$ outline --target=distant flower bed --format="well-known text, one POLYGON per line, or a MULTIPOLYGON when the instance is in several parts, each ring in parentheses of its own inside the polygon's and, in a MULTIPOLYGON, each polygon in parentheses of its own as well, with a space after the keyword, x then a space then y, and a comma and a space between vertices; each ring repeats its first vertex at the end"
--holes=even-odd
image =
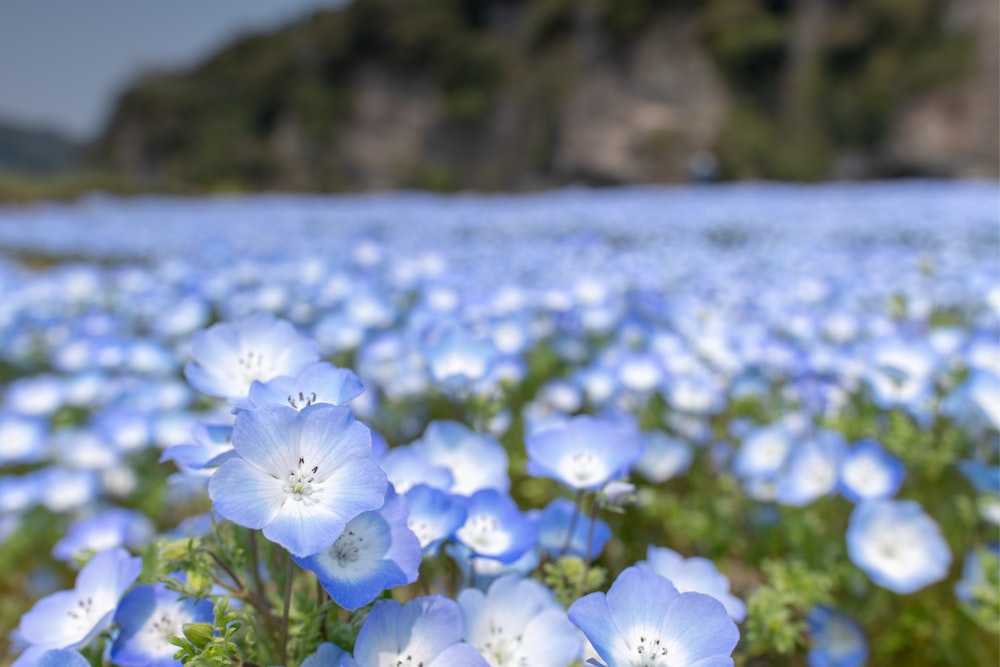
POLYGON ((0 378, 0 624, 14 665, 342 665, 414 667, 601 664, 643 666, 784 664, 845 667, 872 664, 988 665, 1000 662, 1000 216, 997 185, 929 183, 890 185, 557 192, 523 197, 391 195, 352 198, 110 199, 0 211, 0 378))

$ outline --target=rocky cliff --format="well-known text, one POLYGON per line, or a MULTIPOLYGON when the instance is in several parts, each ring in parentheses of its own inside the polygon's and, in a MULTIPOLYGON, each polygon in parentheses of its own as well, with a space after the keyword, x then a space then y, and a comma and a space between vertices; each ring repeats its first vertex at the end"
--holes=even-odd
POLYGON ((126 92, 94 153, 106 166, 144 178, 219 187, 341 190, 419 187, 434 189, 525 189, 572 183, 673 182, 695 177, 808 179, 905 175, 998 176, 997 3, 993 0, 672 0, 356 0, 343 11, 322 13, 271 34, 246 37, 190 71, 147 75, 126 92))

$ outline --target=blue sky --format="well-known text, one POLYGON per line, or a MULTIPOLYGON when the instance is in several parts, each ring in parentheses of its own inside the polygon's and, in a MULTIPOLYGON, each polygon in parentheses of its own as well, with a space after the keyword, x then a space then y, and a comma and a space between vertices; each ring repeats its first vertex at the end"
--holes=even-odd
POLYGON ((173 68, 194 64, 243 32, 265 30, 293 20, 319 8, 346 4, 344 0, 0 0, 0 120, 56 130, 82 140, 96 135, 110 112, 116 95, 140 71, 152 68, 173 68))

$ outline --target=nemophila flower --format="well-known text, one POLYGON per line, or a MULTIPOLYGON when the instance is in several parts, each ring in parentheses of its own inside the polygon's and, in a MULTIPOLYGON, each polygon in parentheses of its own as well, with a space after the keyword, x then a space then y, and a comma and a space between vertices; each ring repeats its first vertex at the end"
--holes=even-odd
POLYGON ((419 540, 424 556, 436 555, 440 544, 454 535, 455 531, 465 523, 467 512, 467 498, 454 495, 420 483, 410 489, 405 493, 409 509, 407 524, 419 540))
POLYGON ((447 490, 451 488, 454 482, 453 475, 448 468, 430 462, 411 446, 404 445, 388 450, 379 461, 390 482, 399 493, 405 493, 417 485, 424 485, 443 490, 447 490))
POLYGON ((861 440, 854 444, 846 454, 841 463, 839 479, 839 491, 844 497, 853 502, 890 498, 898 492, 905 474, 905 467, 899 459, 885 450, 881 445, 872 440, 861 440))
POLYGON ((322 403, 340 406, 345 405, 358 396, 364 391, 364 387, 356 375, 350 370, 336 367, 326 362, 316 362, 305 367, 295 375, 283 375, 275 377, 265 382, 255 381, 250 386, 248 399, 243 406, 249 409, 270 404, 288 405, 298 410, 313 404, 322 403))
POLYGON ((9 384, 6 390, 3 403, 5 408, 20 415, 29 416, 47 417, 56 412, 64 403, 66 394, 66 382, 61 378, 51 375, 40 375, 32 377, 26 377, 15 380, 9 384))
POLYGON ((461 570, 464 585, 484 590, 494 581, 502 576, 513 575, 522 578, 527 577, 538 568, 539 561, 538 550, 531 549, 512 562, 506 563, 496 559, 476 555, 471 549, 459 543, 447 543, 444 549, 445 552, 461 570))
POLYGON ((866 639, 860 627, 848 616, 822 605, 814 608, 807 617, 811 644, 808 654, 808 663, 810 667, 861 667, 865 664, 868 654, 868 647, 866 639))
POLYGON ((505 563, 513 562, 534 546, 536 541, 535 528, 531 521, 520 511, 512 498, 508 495, 492 489, 485 489, 474 493, 468 500, 466 521, 455 533, 456 539, 473 551, 477 555, 495 559, 505 563))
POLYGON ((870 500, 856 506, 850 518, 846 536, 849 559, 867 574, 874 583, 897 593, 910 593, 946 578, 951 561, 951 553, 937 525, 915 501, 870 500))
POLYGON ((693 447, 683 440, 673 437, 662 431, 650 431, 642 434, 644 445, 643 455, 633 464, 633 469, 647 480, 654 482, 662 482, 684 473, 690 466, 693 459, 693 447))
POLYGON ((693 592, 702 593, 710 596, 722 603, 730 617, 737 622, 742 622, 746 614, 745 604, 737 597, 730 593, 730 584, 728 578, 720 572, 710 560, 698 557, 685 558, 669 548, 649 546, 647 550, 647 559, 636 564, 640 568, 649 570, 668 579, 680 593, 693 592))
POLYGON ((834 491, 837 485, 839 468, 844 454, 845 445, 840 434, 832 431, 822 431, 809 438, 796 444, 776 482, 775 498, 779 503, 795 506, 803 506, 834 491))
POLYGON ((232 444, 233 426, 228 424, 217 424, 205 422, 198 422, 192 429, 193 444, 181 444, 168 447, 160 457, 160 462, 173 461, 182 471, 199 471, 207 469, 215 469, 226 460, 238 456, 232 444))
POLYGON ((449 491, 461 495, 470 495, 482 489, 492 489, 506 493, 510 486, 507 453, 501 444, 491 437, 471 430, 461 423, 449 421, 433 421, 427 427, 422 438, 411 445, 414 450, 432 464, 446 468, 452 473, 453 483, 449 491))
POLYGON ((438 339, 427 346, 424 351, 425 358, 430 376, 437 383, 449 389, 460 389, 485 378, 498 355, 498 351, 491 342, 476 339, 455 327, 444 332, 438 339))
POLYGON ((506 575, 492 582, 485 593, 476 589, 464 589, 457 598, 464 621, 464 639, 476 648, 492 667, 565 667, 579 657, 582 647, 581 637, 550 590, 534 579, 524 579, 514 575, 506 575))
POLYGON ((30 478, 37 485, 38 497, 40 503, 54 512, 63 512, 83 506, 96 498, 100 491, 100 479, 94 470, 79 470, 50 466, 30 474, 30 478))
POLYGON ((185 366, 185 375, 193 387, 209 395, 238 400, 245 398, 253 381, 266 381, 280 375, 295 375, 306 366, 319 360, 316 343, 301 336, 288 322, 280 321, 266 313, 259 313, 236 323, 221 323, 194 334, 191 341, 192 361, 185 366))
POLYGON ((131 590, 122 600, 115 615, 115 622, 120 630, 111 647, 110 658, 113 663, 122 667, 171 667, 181 663, 173 658, 179 647, 169 642, 172 637, 183 637, 183 626, 188 623, 211 623, 213 618, 213 602, 207 599, 182 598, 178 592, 168 590, 163 583, 152 585, 140 585, 131 590))
POLYGON ((533 475, 553 478, 574 489, 595 489, 607 482, 624 476, 632 465, 642 455, 643 443, 636 431, 618 424, 586 415, 581 415, 568 420, 563 424, 529 435, 526 439, 526 446, 529 459, 528 470, 533 475))
POLYGON ((0 465, 37 461, 46 455, 46 439, 49 429, 42 419, 4 411, 0 413, 0 465))
POLYGON ((38 601, 20 620, 19 631, 22 638, 31 645, 49 648, 81 648, 109 627, 121 597, 137 578, 143 564, 139 557, 132 557, 125 549, 117 548, 96 554, 79 572, 74 589, 54 593, 38 601))
POLYGON ((607 593, 591 593, 574 602, 568 610, 569 619, 581 629, 607 667, 714 667, 733 666, 731 654, 739 638, 739 631, 720 602, 709 596, 698 593, 681 593, 666 579, 650 571, 629 567, 620 574, 607 593))
POLYGON ((332 544, 305 558, 293 558, 298 565, 315 573, 322 586, 337 604, 349 610, 354 610, 372 601, 385 590, 416 581, 421 558, 421 548, 419 540, 407 526, 407 504, 404 498, 396 494, 390 486, 383 505, 377 510, 363 512, 348 522, 343 531, 332 544))
POLYGON ((11 667, 90 667, 90 663, 79 651, 62 649, 49 649, 42 647, 34 646, 27 649, 12 663, 11 667))
POLYGON ((98 552, 117 547, 135 547, 143 545, 151 539, 154 533, 154 527, 149 518, 138 512, 121 508, 112 508, 72 523, 66 534, 55 545, 52 552, 54 557, 60 560, 68 561, 88 551, 98 552))
POLYGON ((240 457, 226 460, 210 479, 209 494, 218 515, 242 526, 262 530, 265 536, 300 557, 311 555, 328 546, 343 530, 347 522, 362 512, 382 506, 388 484, 385 475, 371 456, 371 439, 367 428, 355 420, 349 408, 320 404, 298 411, 288 406, 266 406, 238 413, 234 424, 233 445, 240 457))
POLYGON ((383 667, 387 665, 399 667, 487 667, 487 663, 472 645, 462 642, 463 627, 461 613, 455 601, 435 595, 415 599, 403 604, 393 600, 379 600, 373 607, 358 635, 354 650, 354 660, 358 667, 383 667))
POLYGON ((529 511, 529 518, 535 523, 539 550, 551 556, 571 555, 586 559, 588 550, 588 539, 590 543, 589 558, 593 559, 598 557, 611 537, 611 529, 604 520, 596 519, 592 529, 588 517, 578 511, 574 503, 566 498, 555 498, 544 509, 529 511), (575 514, 577 515, 572 536, 567 547, 567 537, 575 514))
POLYGON ((301 667, 348 667, 354 664, 349 654, 334 644, 328 642, 324 642, 318 647, 314 653, 306 657, 301 664, 301 667))
POLYGON ((736 475, 745 478, 758 478, 774 476, 780 471, 793 447, 793 435, 783 424, 774 424, 757 429, 748 435, 741 444, 733 461, 733 470, 736 475))
POLYGON ((983 605, 996 595, 996 582, 1000 572, 1000 544, 994 543, 983 548, 969 550, 964 557, 961 579, 955 583, 954 590, 956 597, 962 602, 974 608, 983 605))

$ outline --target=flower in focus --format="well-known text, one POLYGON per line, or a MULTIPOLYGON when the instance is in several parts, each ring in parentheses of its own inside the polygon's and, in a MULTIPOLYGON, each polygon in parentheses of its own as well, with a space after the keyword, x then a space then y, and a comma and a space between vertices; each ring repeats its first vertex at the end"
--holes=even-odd
POLYGON ((572 604, 568 612, 570 620, 581 629, 607 667, 650 667, 654 665, 668 665, 672 667, 719 667, 733 665, 731 654, 739 638, 737 627, 718 600, 699 593, 681 593, 666 579, 650 571, 629 567, 621 573, 606 594, 600 592, 588 594, 572 604))
POLYGON ((731 618, 736 622, 742 622, 746 615, 746 607, 741 600, 729 592, 730 584, 728 578, 717 570, 716 566, 706 558, 694 557, 686 559, 670 548, 649 546, 647 550, 647 560, 637 563, 638 567, 654 572, 668 579, 680 593, 696 592, 708 595, 720 601, 731 618))
POLYGON ((390 486, 383 506, 377 510, 363 512, 347 523, 345 529, 333 544, 308 557, 294 559, 298 565, 315 573, 321 584, 337 604, 349 610, 354 610, 372 601, 386 589, 416 581, 421 558, 420 542, 407 525, 407 505, 405 499, 394 492, 390 486))
POLYGON ((209 495, 218 514, 244 527, 262 530, 267 538, 283 546, 296 556, 305 557, 328 547, 349 521, 362 512, 382 506, 388 484, 384 473, 371 456, 371 438, 367 428, 355 420, 349 408, 318 404, 298 411, 288 406, 263 406, 252 411, 238 411, 233 430, 233 446, 240 457, 226 460, 214 474, 209 485, 209 495))

